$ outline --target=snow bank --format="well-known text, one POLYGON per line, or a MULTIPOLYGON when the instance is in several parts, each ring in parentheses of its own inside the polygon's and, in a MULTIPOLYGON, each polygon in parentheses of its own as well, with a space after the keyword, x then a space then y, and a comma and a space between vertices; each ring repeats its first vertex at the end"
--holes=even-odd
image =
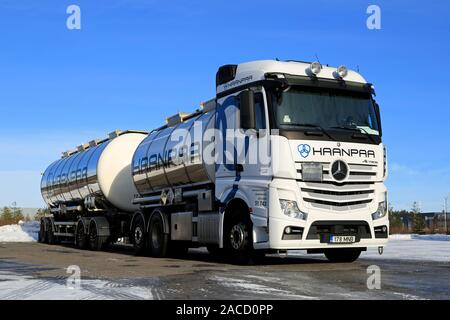
POLYGON ((0 227, 0 242, 36 242, 38 239, 39 228, 40 228, 39 222, 35 221, 28 222, 24 222, 20 221, 18 225, 8 225, 0 227))
MULTIPOLYGON (((379 256, 377 248, 368 248, 367 252, 362 252, 360 259, 381 260, 398 260, 421 261, 446 262, 450 262, 450 236, 441 234, 435 235, 398 234, 389 236, 389 241, 387 245, 384 249, 384 254, 379 256)), ((289 255, 307 258, 314 258, 314 255, 307 255, 305 251, 294 251, 289 251, 289 255)), ((321 259, 325 258, 321 255, 316 256, 321 259)))
POLYGON ((391 240, 423 240, 442 241, 450 241, 450 235, 440 234, 425 235, 411 234, 393 234, 395 235, 390 235, 389 238, 391 240))

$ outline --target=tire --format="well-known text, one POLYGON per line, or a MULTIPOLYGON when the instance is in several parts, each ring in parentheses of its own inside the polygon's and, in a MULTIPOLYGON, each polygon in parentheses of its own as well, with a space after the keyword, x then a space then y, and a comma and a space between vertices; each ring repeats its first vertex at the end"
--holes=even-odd
POLYGON ((88 238, 85 232, 84 225, 84 223, 80 220, 77 225, 76 233, 75 238, 75 244, 77 248, 84 250, 88 248, 88 238))
POLYGON ((89 249, 93 251, 98 251, 102 250, 105 246, 107 242, 107 237, 103 236, 99 236, 98 233, 97 224, 93 221, 91 221, 89 228, 89 233, 88 237, 89 245, 89 249))
POLYGON ((325 255, 328 260, 333 263, 350 263, 356 261, 359 257, 361 253, 362 249, 349 249, 343 248, 345 249, 329 249, 324 252, 325 255))
POLYGON ((238 217, 233 219, 229 225, 225 233, 225 237, 224 241, 226 252, 232 262, 239 264, 249 264, 252 260, 253 253, 254 253, 252 240, 251 223, 247 222, 240 218, 240 214, 238 217))
POLYGON ((153 214, 150 220, 148 232, 148 246, 151 257, 164 257, 168 254, 169 235, 164 233, 164 222, 160 212, 155 212, 157 213, 153 214))
POLYGON ((53 226, 53 222, 51 219, 47 219, 47 226, 46 224, 47 230, 47 236, 48 244, 53 245, 58 243, 58 239, 54 234, 53 226))
POLYGON ((56 238, 53 231, 50 220, 48 223, 47 236, 48 240, 48 244, 52 245, 56 244, 56 238))
POLYGON ((46 220, 44 217, 40 222, 40 228, 38 237, 38 241, 41 243, 48 243, 48 234, 46 231, 46 220))
POLYGON ((146 233, 145 222, 142 216, 138 215, 133 222, 133 226, 131 232, 131 240, 133 244, 135 252, 136 255, 140 255, 144 254, 147 248, 146 233))

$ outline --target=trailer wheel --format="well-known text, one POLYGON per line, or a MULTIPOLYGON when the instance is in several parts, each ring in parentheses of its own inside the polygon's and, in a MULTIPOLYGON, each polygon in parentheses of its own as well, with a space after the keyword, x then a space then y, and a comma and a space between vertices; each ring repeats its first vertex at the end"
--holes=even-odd
POLYGON ((88 241, 87 236, 85 232, 84 223, 80 220, 77 225, 76 231, 76 235, 75 242, 77 248, 82 249, 87 249, 88 245, 88 241))
POLYGON ((94 251, 98 251, 102 250, 105 246, 107 242, 107 237, 103 236, 99 236, 98 233, 97 224, 93 221, 91 221, 89 228, 89 248, 94 251))
POLYGON ((137 215, 133 223, 133 226, 131 234, 131 240, 133 244, 136 256, 137 255, 141 255, 145 252, 146 248, 146 242, 145 223, 143 218, 141 215, 137 215))
POLYGON ((164 233, 164 223, 160 212, 156 212, 158 213, 153 214, 150 221, 149 225, 148 240, 148 248, 149 246, 151 256, 156 257, 166 257, 169 241, 169 235, 164 233))
POLYGON ((343 263, 348 262, 348 263, 356 261, 359 257, 361 253, 361 249, 353 249, 347 248, 349 249, 343 248, 345 249, 329 249, 324 252, 324 253, 326 257, 330 262, 337 263, 343 263))
POLYGON ((53 222, 49 219, 47 219, 47 234, 48 244, 52 245, 55 244, 56 244, 56 236, 54 234, 52 223, 53 222))
POLYGON ((45 218, 42 218, 40 221, 40 228, 38 237, 38 241, 41 243, 48 243, 48 235, 46 231, 45 220, 45 218))

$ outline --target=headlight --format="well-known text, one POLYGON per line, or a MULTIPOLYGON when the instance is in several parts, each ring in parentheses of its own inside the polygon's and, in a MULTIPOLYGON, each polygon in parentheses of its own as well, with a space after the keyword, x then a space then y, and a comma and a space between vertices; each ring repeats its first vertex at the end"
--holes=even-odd
POLYGON ((348 70, 346 66, 345 65, 341 65, 337 70, 337 72, 339 76, 339 77, 343 79, 344 78, 348 75, 348 70))
POLYGON ((320 62, 312 62, 310 66, 310 71, 315 75, 317 75, 321 72, 322 68, 322 64, 321 66, 320 62))
POLYGON ((379 203, 377 211, 374 213, 372 215, 373 220, 381 219, 382 218, 386 216, 387 212, 387 197, 385 193, 385 201, 379 203))
POLYGON ((300 219, 302 220, 306 220, 307 218, 307 213, 301 212, 298 207, 297 202, 295 201, 280 199, 280 202, 281 208, 284 214, 292 218, 300 219))

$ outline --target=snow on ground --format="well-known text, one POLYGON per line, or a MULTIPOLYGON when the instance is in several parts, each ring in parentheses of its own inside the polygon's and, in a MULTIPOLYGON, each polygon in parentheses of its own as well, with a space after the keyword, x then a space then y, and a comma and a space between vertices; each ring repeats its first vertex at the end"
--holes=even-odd
POLYGON ((38 240, 39 226, 39 222, 35 221, 25 222, 20 221, 18 225, 8 225, 0 227, 0 242, 34 242, 38 240))
POLYGON ((363 252, 361 256, 362 259, 375 259, 398 260, 416 260, 425 261, 450 262, 450 235, 393 235, 384 249, 383 255, 379 255, 376 248, 370 248, 367 252, 363 252))
POLYGON ((2 272, 0 275, 0 300, 153 300, 153 295, 151 289, 139 286, 125 285, 120 283, 94 279, 92 280, 82 279, 79 288, 72 287, 72 284, 67 285, 67 280, 62 278, 54 280, 38 279, 28 276, 19 275, 9 272, 2 272))
MULTIPOLYGON (((425 261, 446 262, 450 262, 450 235, 436 234, 438 235, 427 235, 403 234, 401 235, 391 235, 382 255, 379 255, 377 248, 369 248, 367 252, 362 252, 360 259, 372 259, 395 260, 412 260, 425 261)), ((296 256, 313 257, 315 256, 309 256, 303 251, 289 251, 289 255, 296 256)))
POLYGON ((443 241, 450 241, 450 235, 440 234, 425 235, 409 234, 396 234, 394 235, 389 236, 390 241, 391 240, 424 240, 443 241))

